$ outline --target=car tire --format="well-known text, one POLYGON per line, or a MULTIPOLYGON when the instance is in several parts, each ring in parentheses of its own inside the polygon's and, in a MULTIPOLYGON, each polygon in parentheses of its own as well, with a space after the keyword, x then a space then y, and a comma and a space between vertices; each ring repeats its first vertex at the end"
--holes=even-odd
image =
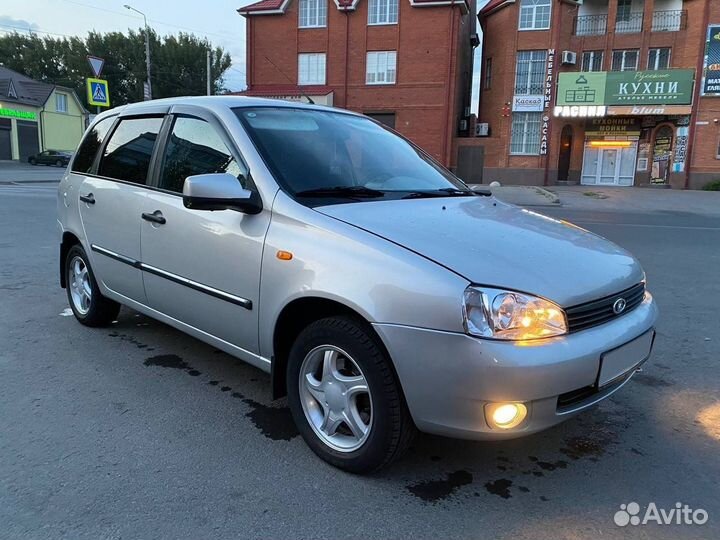
POLYGON ((386 466, 403 454, 414 438, 416 430, 389 358, 370 327, 364 321, 343 316, 322 319, 312 323, 301 332, 292 347, 289 355, 287 373, 289 407, 299 431, 310 448, 322 459, 334 466, 352 473, 369 473, 386 466), (363 382, 368 391, 356 390, 363 387, 363 382), (347 422, 341 418, 354 419, 347 422))
POLYGON ((66 280, 66 290, 69 304, 77 320, 84 325, 91 327, 100 327, 107 326, 117 318, 121 307, 119 303, 105 297, 101 294, 93 273, 86 253, 82 246, 76 245, 68 250, 64 265, 66 280))
POLYGON ((61 167, 64 165, 62 160, 57 160, 55 163, 56 166, 61 167))
POLYGON ((29 163, 34 166, 37 165, 37 162, 35 158, 31 158, 30 160, 29 158, 29 163))

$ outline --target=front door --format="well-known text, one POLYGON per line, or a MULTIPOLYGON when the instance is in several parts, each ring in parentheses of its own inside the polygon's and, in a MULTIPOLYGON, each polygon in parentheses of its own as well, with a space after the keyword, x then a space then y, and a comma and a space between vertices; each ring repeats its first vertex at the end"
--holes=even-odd
POLYGON ((633 185, 634 179, 636 152, 636 147, 634 143, 629 146, 622 144, 610 147, 598 146, 588 143, 585 148, 582 176, 582 185, 606 185, 629 186, 633 185))
POLYGON ((218 121, 202 112, 196 112, 199 116, 178 115, 174 117, 160 164, 156 191, 150 192, 142 212, 162 218, 161 222, 143 221, 141 230, 144 283, 149 307, 254 354, 258 353, 258 309, 261 256, 270 217, 269 208, 256 215, 247 215, 234 210, 212 211, 191 210, 184 207, 182 193, 185 178, 192 175, 221 172, 231 173, 247 188, 252 189, 246 168, 233 144, 218 121))
MULTIPOLYGON (((96 175, 86 175, 78 191, 80 212, 96 277, 111 291, 144 304, 145 298, 141 272, 138 267, 140 260, 140 237, 141 211, 147 192, 145 185, 149 175, 151 159, 158 134, 163 121, 163 117, 129 117, 121 120, 110 136, 101 156, 96 175)), ((90 133, 86 139, 90 144, 93 137, 90 133)))

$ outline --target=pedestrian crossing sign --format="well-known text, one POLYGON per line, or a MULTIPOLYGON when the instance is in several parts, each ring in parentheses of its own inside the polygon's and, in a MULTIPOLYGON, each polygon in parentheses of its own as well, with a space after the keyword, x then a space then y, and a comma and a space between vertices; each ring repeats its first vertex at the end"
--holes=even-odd
POLYGON ((97 106, 106 107, 110 106, 108 86, 107 80, 105 80, 94 78, 87 78, 87 94, 88 104, 97 106))

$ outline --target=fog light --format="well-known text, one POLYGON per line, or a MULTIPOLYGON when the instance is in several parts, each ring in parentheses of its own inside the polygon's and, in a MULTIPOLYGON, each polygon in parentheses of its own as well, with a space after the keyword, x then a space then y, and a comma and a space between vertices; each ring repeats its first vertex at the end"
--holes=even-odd
POLYGON ((518 426, 524 421, 527 415, 527 407, 521 403, 495 403, 486 405, 486 417, 488 424, 492 427, 503 429, 510 429, 518 426))

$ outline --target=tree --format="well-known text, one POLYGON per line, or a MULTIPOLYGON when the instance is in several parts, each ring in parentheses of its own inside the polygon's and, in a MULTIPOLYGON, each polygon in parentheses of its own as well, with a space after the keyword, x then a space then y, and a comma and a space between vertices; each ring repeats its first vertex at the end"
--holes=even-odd
MULTIPOLYGON (((85 78, 92 76, 86 57, 90 55, 102 57, 105 61, 102 77, 108 80, 112 105, 120 105, 143 100, 143 86, 146 76, 144 31, 129 30, 127 34, 119 32, 105 33, 89 32, 86 38, 75 37, 65 38, 39 37, 35 34, 28 35, 13 33, 0 37, 0 64, 36 80, 73 88, 86 106, 85 78)), ((231 58, 221 47, 214 47, 207 39, 202 39, 192 34, 181 33, 160 38, 151 30, 150 34, 153 98, 187 95, 204 95, 206 91, 206 58, 208 50, 212 52, 211 79, 214 93, 224 92, 224 74, 231 65, 231 58)))

